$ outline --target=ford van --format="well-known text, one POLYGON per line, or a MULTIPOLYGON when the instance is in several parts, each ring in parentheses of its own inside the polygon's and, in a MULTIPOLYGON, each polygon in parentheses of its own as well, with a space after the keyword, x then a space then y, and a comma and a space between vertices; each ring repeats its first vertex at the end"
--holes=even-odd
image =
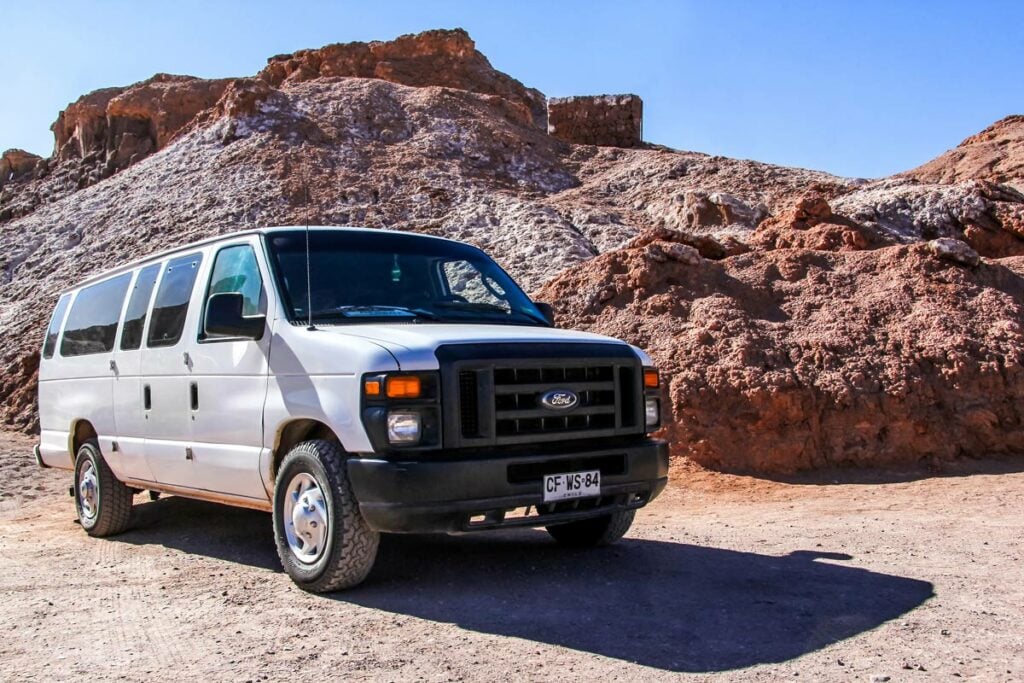
POLYGON ((481 249, 451 240, 396 231, 325 227, 278 227, 240 232, 183 246, 91 277, 60 294, 43 341, 39 374, 40 441, 34 452, 39 466, 72 470, 75 505, 82 529, 96 537, 128 530, 135 494, 170 494, 268 511, 283 568, 301 588, 320 593, 360 584, 374 564, 380 533, 463 533, 515 527, 543 527, 561 545, 596 546, 614 542, 625 534, 638 510, 667 485, 667 446, 650 435, 660 427, 661 393, 659 374, 644 351, 613 338, 554 328, 550 306, 535 302, 481 249))

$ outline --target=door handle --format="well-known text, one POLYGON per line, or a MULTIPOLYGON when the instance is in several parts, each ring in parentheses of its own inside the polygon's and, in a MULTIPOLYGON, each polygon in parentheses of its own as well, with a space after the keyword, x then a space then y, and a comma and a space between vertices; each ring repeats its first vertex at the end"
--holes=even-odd
POLYGON ((152 402, 151 399, 151 390, 150 385, 144 385, 143 390, 143 402, 145 410, 150 410, 152 402))
POLYGON ((190 382, 190 400, 191 410, 196 411, 199 409, 199 396, 197 382, 190 382))

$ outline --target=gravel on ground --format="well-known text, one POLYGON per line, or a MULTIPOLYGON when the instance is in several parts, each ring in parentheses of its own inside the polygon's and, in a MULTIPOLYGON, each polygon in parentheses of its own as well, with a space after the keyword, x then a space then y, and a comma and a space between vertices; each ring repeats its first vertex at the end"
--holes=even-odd
POLYGON ((112 539, 90 539, 75 522, 69 472, 37 469, 26 436, 1 434, 0 453, 0 679, 262 680, 303 679, 467 681, 608 679, 839 680, 1024 679, 1024 459, 960 462, 954 472, 824 472, 780 482, 712 473, 675 463, 669 491, 639 514, 630 534, 615 547, 584 551, 560 549, 541 531, 526 530, 454 537, 386 536, 376 565, 365 585, 327 597, 307 594, 292 585, 276 558, 268 514, 171 497, 136 496, 132 529, 112 539))

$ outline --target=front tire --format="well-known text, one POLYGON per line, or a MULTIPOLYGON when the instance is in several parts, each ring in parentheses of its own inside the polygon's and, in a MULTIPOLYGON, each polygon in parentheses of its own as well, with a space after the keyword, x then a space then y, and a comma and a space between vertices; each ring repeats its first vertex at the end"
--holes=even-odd
POLYGON ((118 534, 127 530, 130 520, 133 498, 132 491, 116 478, 105 461, 95 441, 88 441, 79 448, 76 458, 74 485, 76 507, 80 523, 90 536, 104 537, 118 534))
POLYGON ((274 495, 273 522, 277 550, 285 571, 300 588, 315 593, 329 592, 353 587, 362 582, 372 569, 377 553, 380 535, 370 528, 361 515, 347 475, 346 455, 338 444, 323 440, 311 440, 296 445, 285 457, 278 472, 274 495))
POLYGON ((579 548, 611 545, 623 537, 630 527, 635 517, 635 510, 625 510, 598 517, 562 524, 547 526, 546 530, 558 543, 566 546, 579 548))

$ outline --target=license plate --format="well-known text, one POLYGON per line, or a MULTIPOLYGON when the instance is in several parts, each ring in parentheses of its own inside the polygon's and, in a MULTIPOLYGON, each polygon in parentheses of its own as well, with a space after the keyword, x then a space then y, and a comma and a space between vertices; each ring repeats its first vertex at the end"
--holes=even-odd
POLYGON ((600 496, 600 470, 546 475, 543 482, 544 489, 543 502, 551 502, 579 498, 600 496))

